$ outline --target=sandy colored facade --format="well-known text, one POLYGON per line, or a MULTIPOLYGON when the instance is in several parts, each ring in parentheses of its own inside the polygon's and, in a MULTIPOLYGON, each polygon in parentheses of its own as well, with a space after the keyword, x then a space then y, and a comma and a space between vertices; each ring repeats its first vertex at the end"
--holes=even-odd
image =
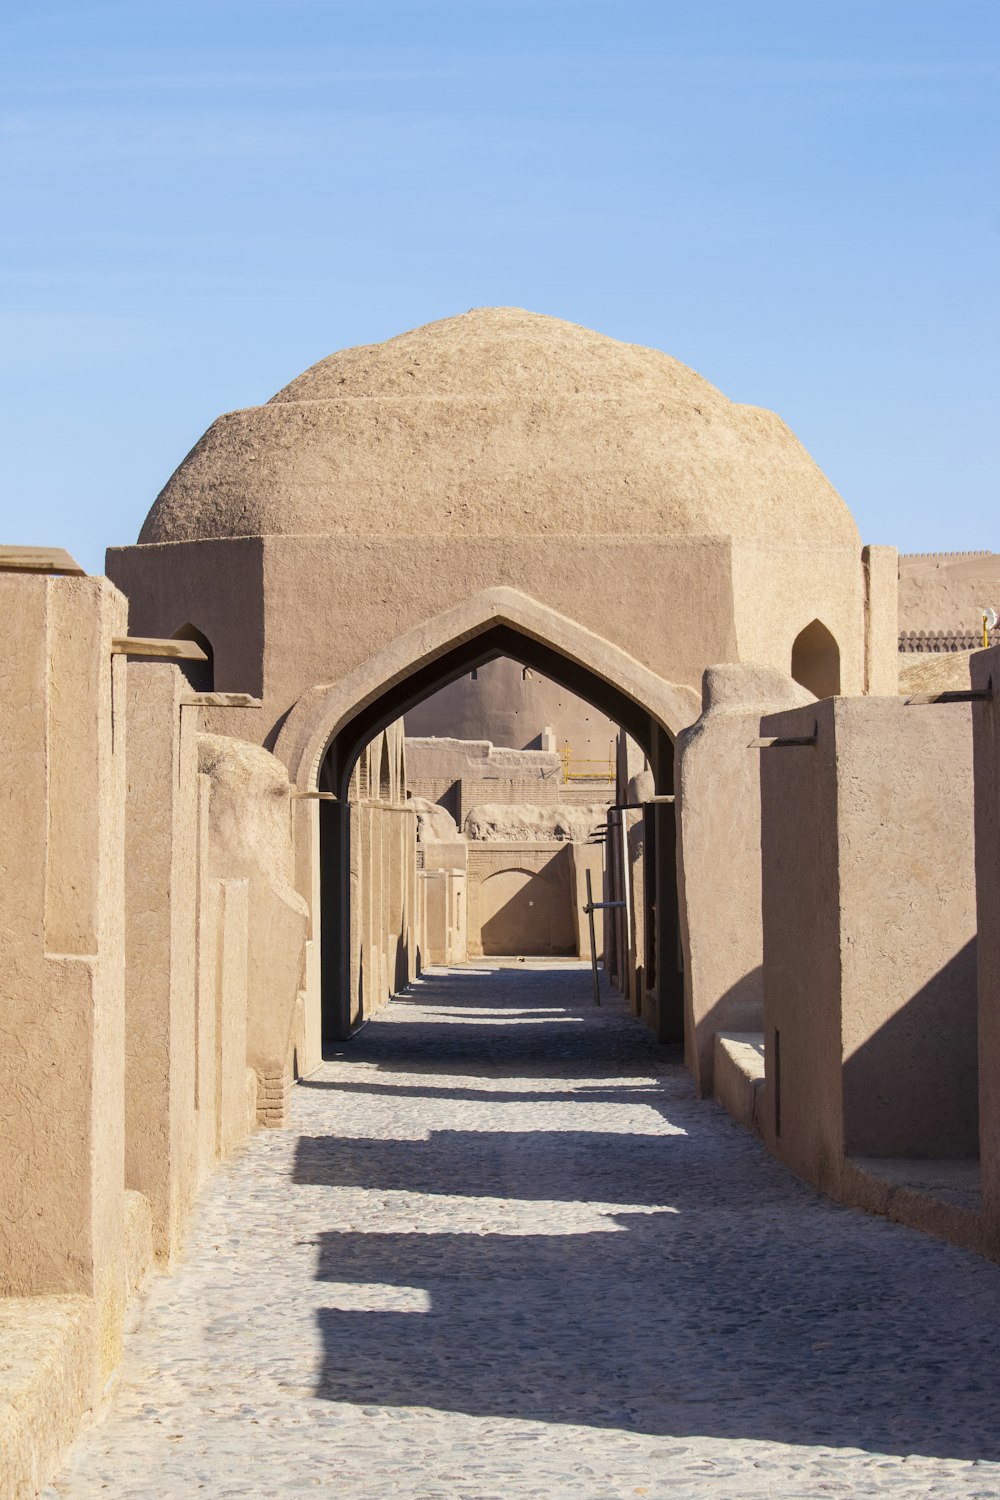
MULTIPOLYGON (((777 416, 736 404, 669 357, 513 309, 484 309, 320 362, 261 407, 220 417, 167 483, 135 544, 109 551, 107 580, 7 549, 0 579, 10 644, 0 703, 10 756, 9 813, 0 830, 4 1007, 4 1152, 0 1165, 0 1274, 7 1316, 44 1346, 60 1404, 52 1416, 40 1381, 22 1378, 7 1408, 2 1494, 33 1494, 86 1411, 96 1411, 118 1357, 126 1300, 151 1265, 170 1267, 204 1176, 254 1128, 282 1126, 292 1086, 426 964, 519 948, 587 953, 586 881, 605 905, 598 935, 607 971, 660 1040, 683 1041, 696 1083, 759 1128, 778 1159, 828 1192, 998 1253, 1000 1230, 997 995, 998 651, 972 652, 916 704, 898 694, 900 617, 895 550, 863 546, 847 508, 777 416), (617 728, 611 777, 594 788, 560 780, 559 694, 591 704, 597 736, 617 728), (940 1172, 981 1152, 982 1199, 957 1209, 912 1186, 917 1163, 940 1172), (434 749, 407 732, 420 705, 436 701, 462 733, 434 749), (483 680, 498 742, 469 743, 470 701, 483 680), (530 699, 532 724, 523 744, 508 721, 530 699)), ((977 565, 937 568, 950 600, 985 587, 977 565)), ((583 742, 589 717, 574 707, 561 723, 583 742)))
POLYGON ((831 700, 765 717, 761 732, 779 739, 761 755, 764 1029, 768 1061, 765 1137, 782 1160, 826 1190, 839 1193, 844 1165, 849 1158, 968 1157, 978 1152, 976 937, 971 704, 910 706, 899 699, 831 700), (782 745, 799 737, 812 743, 782 745))
POLYGON ((0 708, 15 767, 0 842, 5 897, 0 935, 4 955, 3 1140, 0 1180, 0 1270, 6 1337, 34 1352, 48 1374, 43 1381, 24 1353, 4 1365, 1 1494, 32 1495, 87 1412, 97 1411, 119 1357, 126 1303, 153 1264, 170 1267, 201 1180, 258 1122, 282 1124, 288 1089, 271 1086, 291 1071, 290 1041, 305 965, 306 907, 287 881, 292 869, 291 787, 280 763, 258 746, 201 735, 201 714, 218 699, 195 691, 177 663, 134 655, 145 647, 129 638, 126 599, 105 579, 24 570, 7 552, 0 590, 8 621, 9 667, 0 686, 0 708))
MULTIPOLYGON (((449 963, 487 955, 590 956, 589 925, 581 920, 586 896, 579 893, 576 871, 591 865, 593 890, 603 890, 603 864, 592 844, 598 829, 603 827, 613 792, 606 778, 572 780, 562 756, 552 750, 496 748, 489 741, 454 738, 421 738, 406 736, 408 787, 418 807, 418 840, 423 881, 432 880, 420 933, 420 953, 449 954, 449 963)), ((519 668, 512 681, 522 681, 519 668)))
MULTIPOLYGON (((368 744, 354 767, 349 791, 350 849, 349 889, 351 1029, 355 1029, 417 976, 419 955, 416 843, 417 825, 416 811, 409 803, 406 781, 403 726, 397 721, 368 744)), ((308 1022, 313 1045, 303 1055, 299 1071, 309 1073, 321 1060, 321 1018, 314 993, 308 997, 308 1022)))
MULTIPOLYGON (((844 503, 777 417, 731 403, 700 377, 666 356, 514 309, 484 309, 323 361, 261 407, 220 418, 182 464, 154 505, 137 546, 109 551, 108 572, 129 596, 134 630, 164 637, 192 626, 211 644, 215 688, 260 696, 261 712, 225 708, 207 716, 208 728, 273 748, 301 792, 330 791, 338 802, 297 823, 297 887, 313 911, 333 887, 349 884, 351 832, 345 808, 355 755, 371 736, 448 686, 505 659, 593 705, 643 747, 659 795, 673 794, 673 739, 697 716, 702 673, 715 662, 756 661, 830 692, 895 691, 897 647, 895 553, 863 547, 844 503)), ((659 804, 654 906, 662 922, 655 994, 645 1008, 662 1036, 679 1035, 682 1012, 672 808, 659 804)), ((327 1034, 347 1035, 358 1005, 343 896, 322 945, 327 1034)))
POLYGON ((757 736, 763 709, 808 702, 811 695, 786 674, 760 667, 718 666, 705 671, 702 714, 679 738, 679 792, 682 809, 677 845, 682 940, 684 948, 686 1060, 702 1093, 713 1093, 714 1039, 719 1033, 764 1031, 760 757, 747 748, 757 736), (719 922, 719 909, 728 913, 726 922, 719 922))

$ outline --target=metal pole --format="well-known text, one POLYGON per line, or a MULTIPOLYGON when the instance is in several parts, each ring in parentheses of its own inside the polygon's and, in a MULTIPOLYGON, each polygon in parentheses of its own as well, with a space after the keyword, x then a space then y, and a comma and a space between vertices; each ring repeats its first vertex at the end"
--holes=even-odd
POLYGON ((622 888, 622 897, 624 904, 624 942, 625 952, 622 968, 623 978, 629 962, 628 956, 632 948, 632 916, 628 841, 629 827, 624 816, 625 808, 618 808, 618 824, 620 847, 620 857, 622 888))
POLYGON ((586 913, 588 917, 591 952, 592 973, 595 1005, 601 1005, 600 989, 596 948, 596 941, 591 871, 588 865, 585 872, 587 899, 586 913))

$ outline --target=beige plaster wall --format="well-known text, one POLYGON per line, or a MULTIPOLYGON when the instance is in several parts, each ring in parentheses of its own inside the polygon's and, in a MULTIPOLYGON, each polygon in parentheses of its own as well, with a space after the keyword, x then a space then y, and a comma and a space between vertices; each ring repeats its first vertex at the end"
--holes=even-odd
POLYGON ((792 649, 796 636, 818 618, 837 640, 840 653, 840 692, 857 695, 865 691, 865 621, 866 579, 860 550, 842 544, 811 542, 799 543, 733 539, 732 546, 733 595, 736 649, 726 657, 718 656, 706 660, 704 666, 723 661, 758 663, 790 674, 792 649))
MULTIPOLYGON (((130 628, 133 634, 167 638, 188 622, 207 636, 213 650, 214 688, 219 691, 248 693, 258 697, 263 686, 264 630, 263 544, 259 538, 242 538, 229 541, 223 550, 203 549, 186 551, 182 561, 170 547, 112 548, 107 553, 107 573, 128 597, 130 628)), ((251 715, 247 720, 253 739, 256 726, 251 715)))
POLYGON ((536 748, 510 748, 499 745, 483 736, 457 737, 446 734, 417 736, 406 733, 407 784, 416 795, 422 795, 418 786, 425 779, 485 779, 503 781, 540 781, 556 784, 563 782, 562 757, 557 752, 536 748))
POLYGON ((355 766, 349 786, 350 826, 351 1018, 355 1027, 374 1014, 417 974, 418 947, 423 933, 419 918, 429 899, 432 924, 436 919, 436 893, 417 893, 417 808, 409 804, 402 720, 390 725, 364 748, 355 766))
POLYGON ((574 913, 575 883, 568 844, 549 841, 497 841, 470 844, 468 870, 468 949, 470 957, 501 955, 545 956, 575 953, 577 939, 574 913))
POLYGON ((960 552, 932 554, 902 554, 899 558, 899 630, 906 631, 949 632, 977 632, 981 629, 983 607, 992 606, 1000 612, 1000 554, 992 552, 960 552))
MULTIPOLYGON (((302 693, 316 684, 338 681, 402 633, 488 588, 514 587, 612 642, 670 681, 697 686, 705 664, 735 656, 730 550, 728 541, 647 537, 442 538, 341 536, 335 537, 268 537, 263 540, 264 712, 257 718, 242 710, 220 710, 205 719, 210 728, 251 737, 266 736, 302 693), (399 578, 419 579, 419 587, 395 588, 399 578)), ((108 572, 142 600, 143 629, 166 631, 176 616, 195 617, 202 594, 192 577, 212 578, 213 565, 234 578, 231 597, 258 596, 261 587, 258 558, 242 541, 209 541, 114 549, 108 552, 108 572), (202 553, 194 575, 191 571, 193 551, 202 553), (160 574, 154 591, 149 584, 153 570, 160 574)), ((248 679, 225 687, 257 692, 248 679)))
POLYGON ((839 1191, 843 1156, 961 1156, 976 1152, 975 916, 971 798, 972 752, 969 706, 907 708, 898 698, 836 699, 761 719, 762 735, 795 738, 817 730, 816 745, 764 749, 761 769, 765 1024, 767 1048, 766 1138, 781 1159, 825 1190, 839 1191))
POLYGON ((139 660, 129 667, 126 921, 126 1185, 144 1194, 151 1206, 154 1252, 165 1262, 178 1250, 197 1187, 216 1162, 252 1130, 259 1116, 247 1117, 247 1067, 253 1068, 260 1123, 282 1124, 294 1065, 292 1020, 303 999, 305 906, 292 887, 291 789, 284 769, 266 752, 243 742, 197 734, 204 703, 175 664, 139 660))
POLYGON ((971 714, 968 704, 905 707, 897 698, 843 704, 836 720, 839 778, 839 837, 843 920, 842 973, 852 1004, 842 1012, 846 1149, 850 1155, 960 1157, 978 1153, 976 1002, 976 939, 971 714))
POLYGON ((247 1062, 257 1075, 258 1124, 277 1125, 285 1124, 293 1067, 293 1026, 298 996, 304 985, 308 915, 306 903, 293 887, 294 861, 291 838, 290 788, 284 768, 265 750, 224 736, 200 735, 198 742, 199 769, 210 779, 210 874, 217 880, 244 879, 248 882, 247 1062))
POLYGON ((125 1183, 145 1195, 152 1206, 154 1246, 157 1255, 168 1260, 178 1247, 200 1174, 197 1059, 208 1038, 197 1036, 199 1002, 199 818, 201 795, 197 756, 197 708, 181 706, 190 689, 177 665, 137 659, 128 665, 128 713, 125 924, 126 930, 126 1140, 125 1183))
POLYGON ((468 957, 467 920, 467 876, 464 868, 439 866, 418 870, 419 907, 417 920, 420 966, 461 964, 468 957))
POLYGON ((124 1177, 124 977, 123 866, 125 786, 125 660, 112 654, 112 641, 126 632, 125 600, 105 579, 0 574, 5 652, 0 681, 0 720, 6 749, 5 814, 0 823, 0 1012, 6 1039, 0 1057, 0 1338, 8 1352, 0 1370, 0 1483, 13 1493, 27 1494, 47 1480, 60 1444, 70 1440, 87 1410, 93 1410, 118 1359, 130 1274, 124 1177))
POLYGON ((829 1193, 838 1191, 844 1148, 841 1033, 841 936, 839 894, 836 759, 834 715, 838 699, 827 699, 815 705, 761 717, 758 732, 764 736, 799 737, 818 733, 815 747, 780 747, 754 752, 760 759, 763 984, 766 1076, 761 1124, 767 1145, 792 1169, 829 1193))
POLYGON ((474 848, 478 843, 501 844, 509 841, 526 842, 584 842, 606 823, 608 812, 608 802, 595 802, 579 805, 564 805, 557 802, 539 805, 484 802, 470 808, 464 823, 464 832, 474 848))
POLYGON ((760 753, 747 747, 758 737, 760 715, 778 708, 808 703, 812 696, 784 672, 757 664, 712 666, 704 675, 702 716, 677 741, 678 880, 684 967, 686 1060, 701 1095, 713 1093, 714 1038, 719 1031, 750 1032, 763 1030, 760 816, 760 753))
POLYGON ((559 753, 567 746, 575 766, 595 758, 605 763, 617 736, 617 726, 586 702, 554 682, 506 657, 483 665, 430 696, 405 716, 408 736, 452 736, 460 740, 486 739, 499 746, 520 750, 543 750, 542 737, 550 729, 559 753))
POLYGON ((216 1151, 220 1157, 229 1154, 256 1125, 256 1109, 248 1118, 247 1097, 247 1014, 249 942, 249 879, 245 877, 219 880, 214 914, 216 919, 216 939, 215 946, 217 988, 215 997, 217 1018, 215 1084, 216 1151))
MULTIPOLYGON (((414 797, 440 803, 461 827, 474 805, 487 802, 545 804, 555 801, 584 800, 584 789, 574 782, 565 782, 562 758, 553 752, 534 750, 521 751, 497 746, 484 739, 461 740, 449 737, 406 737, 407 787, 414 797)), ((590 801, 596 794, 591 786, 585 797, 590 801)))
POLYGON ((626 902, 624 907, 603 912, 603 942, 605 970, 611 983, 621 991, 628 1001, 633 1014, 642 1015, 646 989, 644 972, 646 941, 645 855, 646 839, 645 816, 640 807, 654 794, 653 779, 642 750, 626 733, 620 732, 616 748, 615 811, 609 810, 605 863, 605 886, 609 900, 626 902))
POLYGON ((100 1388, 94 1374, 94 1351, 100 1341, 96 1302, 84 1295, 63 1293, 43 1296, 0 1297, 0 1497, 4 1500, 34 1500, 57 1467, 63 1449, 77 1436, 84 1415, 94 1411, 100 1388))
POLYGON ((125 774, 124 660, 112 655, 112 638, 125 634, 125 600, 105 579, 0 574, 0 604, 5 624, 5 668, 0 677, 0 712, 7 759, 4 818, 0 822, 0 874, 5 892, 0 913, 0 981, 5 1031, 17 1044, 0 1049, 0 1291, 11 1296, 78 1291, 95 1299, 100 1336, 97 1369, 105 1378, 117 1359, 126 1291, 124 1260, 124 925, 122 917, 125 774))
POLYGON ((884 546, 866 546, 861 553, 865 575, 865 648, 866 656, 865 693, 876 695, 891 695, 896 691, 899 662, 898 640, 899 634, 899 559, 895 548, 884 546))
MULTIPOLYGON (((589 921, 584 909, 587 903, 587 874, 589 870, 594 903, 599 903, 613 899, 607 887, 604 864, 606 846, 600 842, 572 841, 568 846, 571 880, 571 900, 577 957, 590 962, 592 955, 589 921)), ((594 944, 599 962, 604 958, 605 909, 594 910, 594 944)))
POLYGON ((287 1034, 305 949, 305 910, 290 884, 293 864, 290 789, 285 768, 260 748, 216 737, 198 742, 198 718, 205 704, 176 665, 127 657, 112 645, 129 633, 125 599, 106 579, 0 574, 0 599, 7 624, 7 669, 0 677, 0 713, 9 751, 8 812, 0 828, 0 865, 6 895, 0 911, 0 965, 4 1022, 18 1045, 0 1052, 0 1295, 0 1314, 24 1341, 25 1359, 0 1371, 2 1478, 24 1494, 44 1479, 57 1447, 96 1404, 119 1355, 124 1306, 156 1253, 164 1263, 178 1246, 198 1182, 254 1126, 258 1091, 268 1123, 276 1122, 272 1061, 285 1095, 291 1071, 287 1034), (248 1088, 248 1052, 262 1073, 248 1088), (57 1417, 44 1409, 54 1391, 62 1405, 57 1417))

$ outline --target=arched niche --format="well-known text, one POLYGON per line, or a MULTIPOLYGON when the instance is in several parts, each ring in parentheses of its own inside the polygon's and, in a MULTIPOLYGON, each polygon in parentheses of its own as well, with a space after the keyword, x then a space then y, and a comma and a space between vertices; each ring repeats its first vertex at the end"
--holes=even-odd
POLYGON ((192 623, 187 621, 172 633, 172 639, 195 642, 205 653, 207 661, 183 661, 179 664, 192 688, 198 692, 214 692, 214 652, 210 641, 207 636, 192 623))
POLYGON ((791 676, 818 699, 834 696, 840 693, 840 653, 837 640, 819 619, 815 619, 799 633, 793 644, 791 656, 791 676))
POLYGON ((570 894, 552 881, 545 872, 514 866, 494 872, 482 882, 478 894, 481 949, 484 956, 547 956, 572 954, 574 950, 574 934, 570 894))

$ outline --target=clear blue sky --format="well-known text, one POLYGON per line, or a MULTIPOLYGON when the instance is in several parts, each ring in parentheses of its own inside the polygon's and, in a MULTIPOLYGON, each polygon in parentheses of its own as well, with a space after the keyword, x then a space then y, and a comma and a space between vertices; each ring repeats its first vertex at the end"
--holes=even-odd
POLYGON ((517 304, 671 352, 737 399, 778 410, 849 501, 865 539, 916 550, 1000 547, 998 521, 1000 5, 994 0, 269 0, 170 0, 170 4, 36 1, 7 8, 0 29, 2 495, 0 540, 68 546, 89 569, 100 570, 104 545, 132 541, 161 484, 218 412, 261 401, 319 356, 481 304, 517 304))

